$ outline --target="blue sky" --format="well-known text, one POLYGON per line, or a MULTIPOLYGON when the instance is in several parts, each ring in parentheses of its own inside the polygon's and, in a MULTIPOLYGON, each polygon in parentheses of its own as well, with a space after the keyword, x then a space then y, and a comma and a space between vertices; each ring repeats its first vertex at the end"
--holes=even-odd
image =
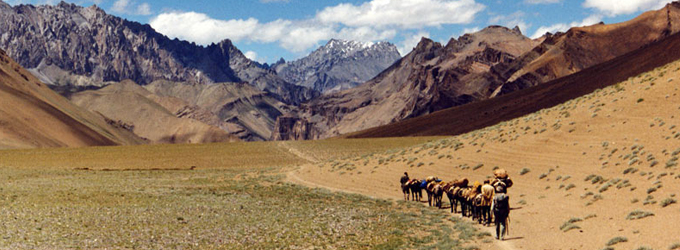
MULTIPOLYGON (((336 38, 369 42, 388 41, 398 46, 402 55, 409 52, 423 36, 445 43, 451 38, 492 25, 501 25, 509 27, 519 26, 524 34, 530 37, 537 37, 547 32, 566 31, 569 27, 588 25, 602 21, 612 23, 628 20, 647 10, 660 8, 672 0, 363 0, 243 0, 239 1, 177 0, 73 0, 67 1, 86 6, 96 4, 111 14, 142 23, 148 23, 158 31, 170 37, 176 37, 204 45, 230 38, 237 47, 251 58, 261 62, 273 62, 282 57, 288 60, 300 58, 325 43, 331 38, 336 38)), ((57 0, 4 0, 13 5, 22 3, 41 4, 57 4, 57 0)))

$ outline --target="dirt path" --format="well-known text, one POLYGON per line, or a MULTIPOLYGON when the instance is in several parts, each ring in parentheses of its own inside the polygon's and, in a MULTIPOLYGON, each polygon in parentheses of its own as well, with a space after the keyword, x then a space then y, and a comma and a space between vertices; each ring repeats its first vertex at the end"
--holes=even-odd
MULTIPOLYGON (((319 159, 307 154, 296 148, 287 142, 280 142, 279 145, 283 150, 303 159, 310 162, 310 164, 305 164, 301 165, 296 169, 286 173, 287 181, 313 188, 323 188, 335 192, 355 193, 367 196, 373 198, 385 198, 383 197, 379 197, 369 194, 334 187, 306 180, 300 177, 297 173, 303 173, 307 168, 314 167, 313 164, 319 162, 319 159)), ((509 241, 516 237, 511 236, 505 241, 494 240, 494 249, 507 250, 513 250, 517 249, 511 241, 509 241)), ((479 229, 490 234, 495 236, 495 227, 475 226, 479 229)), ((399 199, 403 198, 395 195, 388 198, 399 199)), ((463 217, 459 214, 454 214, 458 219, 463 217)))

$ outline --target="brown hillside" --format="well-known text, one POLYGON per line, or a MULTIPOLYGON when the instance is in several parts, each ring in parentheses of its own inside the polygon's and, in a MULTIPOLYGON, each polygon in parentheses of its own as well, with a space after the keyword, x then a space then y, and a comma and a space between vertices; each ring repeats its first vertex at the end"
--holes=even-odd
MULTIPOLYGON (((403 199, 398 181, 403 172, 407 171, 411 177, 420 179, 434 175, 446 181, 468 177, 471 182, 489 179, 496 167, 506 169, 515 184, 509 189, 510 203, 510 234, 506 241, 494 241, 480 245, 481 249, 678 249, 680 239, 674 231, 680 218, 678 199, 680 187, 680 85, 680 59, 653 70, 632 76, 616 84, 549 108, 472 132, 411 147, 397 148, 381 153, 323 161, 303 166, 289 175, 291 181, 314 187, 325 187, 335 190, 354 192, 381 198, 403 199)), ((606 64, 610 67, 631 73, 669 58, 663 52, 677 55, 679 49, 677 36, 653 45, 646 50, 660 60, 640 60, 634 56, 628 57, 632 63, 606 64)), ((445 209, 429 208, 450 215, 448 199, 444 197, 445 209)), ((532 88, 531 91, 542 90, 554 94, 560 94, 549 88, 532 88)), ((493 232, 493 227, 477 226, 484 231, 493 232)), ((610 69, 603 65, 596 68, 606 72, 610 69)), ((604 74, 601 79, 607 80, 613 76, 604 74)))
POLYGON ((109 118, 119 122, 130 128, 134 133, 155 143, 205 143, 231 141, 238 139, 218 127, 212 126, 194 119, 176 117, 175 112, 171 112, 167 108, 177 108, 189 106, 180 100, 171 98, 162 98, 153 94, 142 87, 131 81, 123 81, 95 91, 86 91, 75 94, 70 97, 75 104, 94 112, 100 113, 109 118))
POLYGON ((541 110, 592 92, 598 89, 623 81, 628 78, 667 64, 680 58, 680 35, 676 34, 632 52, 574 74, 537 86, 487 100, 452 108, 427 115, 380 127, 370 129, 347 135, 350 138, 409 136, 447 135, 456 135, 482 128, 541 110))
POLYGON ((96 115, 74 105, 64 98, 51 90, 6 55, 4 51, 0 50, 0 148, 70 147, 112 145, 119 145, 142 144, 142 140, 124 129, 110 125, 103 117, 96 115))
POLYGON ((601 24, 584 27, 573 27, 565 33, 559 33, 555 35, 548 35, 541 44, 512 63, 500 66, 492 71, 498 79, 499 86, 493 86, 495 94, 504 94, 550 81, 579 71, 622 55, 651 43, 662 39, 680 31, 680 2, 673 2, 658 10, 646 12, 635 18, 625 22, 607 25, 601 24))

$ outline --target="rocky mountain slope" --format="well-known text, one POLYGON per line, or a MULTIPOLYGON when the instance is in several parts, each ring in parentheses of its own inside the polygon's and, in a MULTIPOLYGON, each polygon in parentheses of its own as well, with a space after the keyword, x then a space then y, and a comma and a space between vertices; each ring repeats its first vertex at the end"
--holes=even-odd
POLYGON ((70 147, 116 145, 128 145, 145 143, 142 139, 136 136, 119 124, 74 105, 64 98, 51 90, 10 58, 4 51, 0 50, 0 148, 70 147))
POLYGON ((415 49, 373 79, 354 89, 324 95, 302 106, 300 113, 287 115, 280 118, 272 138, 277 140, 325 138, 394 122, 430 113, 434 111, 486 98, 490 95, 488 84, 468 84, 468 80, 489 71, 491 67, 498 64, 511 62, 539 43, 522 35, 517 28, 512 30, 504 27, 493 26, 472 34, 467 34, 457 39, 451 39, 445 47, 424 37, 415 49))
POLYGON ((385 42, 381 42, 373 44, 351 41, 332 39, 326 45, 319 48, 306 57, 290 62, 281 61, 271 67, 286 81, 324 93, 352 88, 374 77, 392 64, 401 57, 395 45, 385 42))
MULTIPOLYGON (((680 32, 608 61, 567 76, 536 86, 486 100, 440 111, 427 115, 387 125, 364 130, 346 135, 351 138, 420 136, 447 135, 457 135, 480 129, 546 109, 604 88, 627 80, 632 83, 639 83, 649 79, 634 79, 635 75, 642 78, 641 74, 675 61, 680 60, 680 32)), ((642 102, 646 100, 635 96, 634 101, 642 102)), ((596 108, 589 108, 593 114, 597 113, 596 108)), ((569 110, 560 113, 568 117, 569 110)), ((667 82, 672 83, 676 81, 671 77, 667 82)), ((680 68, 671 69, 676 73, 680 68)), ((621 87, 616 88, 621 91, 625 89, 621 87)), ((665 93, 667 99, 669 93, 665 93)), ((597 116, 591 114, 593 118, 597 116)))
POLYGON ((270 139, 277 116, 294 111, 296 108, 279 101, 267 93, 259 90, 247 84, 237 83, 225 83, 205 85, 164 81, 156 81, 144 87, 152 93, 163 98, 174 98, 182 101, 185 105, 167 108, 179 117, 183 117, 195 119, 211 125, 219 127, 237 136, 243 140, 265 140, 270 139))
POLYGON ((444 47, 436 43, 424 39, 415 50, 380 75, 359 88, 331 95, 325 95, 309 103, 301 113, 289 115, 282 124, 293 124, 292 127, 277 127, 274 131, 283 131, 283 135, 275 135, 274 139, 308 139, 323 138, 383 125, 426 114, 443 109, 481 100, 492 98, 560 78, 625 54, 676 33, 680 30, 680 2, 673 2, 659 10, 647 12, 632 20, 623 23, 573 28, 564 33, 547 34, 537 46, 524 50, 528 43, 517 43, 499 49, 492 46, 505 43, 493 39, 504 36, 491 36, 485 41, 475 37, 498 28, 491 28, 453 40, 444 47), (455 54, 470 48, 470 43, 483 52, 461 57, 455 54), (380 81, 400 83, 393 86, 401 87, 398 91, 381 88, 380 81), (398 92, 402 97, 390 102, 383 101, 398 92), (310 131, 302 131, 299 127, 307 127, 310 131))
POLYGON ((575 27, 566 32, 553 35, 548 35, 543 43, 524 55, 513 63, 500 65, 494 68, 489 75, 484 76, 486 82, 489 77, 493 79, 494 96, 498 94, 504 94, 550 81, 579 71, 614 58, 662 39, 680 31, 680 2, 676 1, 659 10, 646 12, 632 20, 620 23, 607 25, 601 24, 584 27, 575 27))
POLYGON ((234 141, 238 139, 219 127, 209 125, 195 119, 183 117, 177 117, 176 111, 171 108, 188 107, 182 101, 174 98, 165 98, 153 94, 132 81, 127 80, 119 83, 112 84, 99 90, 83 91, 70 96, 70 100, 75 104, 94 112, 102 114, 110 119, 115 120, 120 124, 124 124, 131 131, 139 136, 147 139, 154 143, 204 143, 234 141))
POLYGON ((0 1, 0 47, 6 50, 8 55, 47 83, 59 85, 102 85, 106 82, 130 79, 140 84, 146 84, 159 79, 195 83, 236 82, 247 82, 261 90, 267 91, 284 102, 295 104, 308 100, 316 95, 312 90, 291 84, 280 78, 271 70, 263 68, 249 60, 228 40, 205 47, 184 41, 172 40, 154 31, 150 26, 128 21, 108 14, 94 5, 86 8, 62 2, 55 6, 45 5, 38 6, 26 5, 11 6, 0 1))

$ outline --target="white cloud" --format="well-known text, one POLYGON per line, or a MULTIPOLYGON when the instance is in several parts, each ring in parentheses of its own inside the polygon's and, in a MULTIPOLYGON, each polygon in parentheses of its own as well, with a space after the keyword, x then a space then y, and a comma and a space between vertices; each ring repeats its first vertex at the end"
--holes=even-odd
POLYGON ((142 15, 147 16, 152 14, 151 8, 149 4, 147 3, 143 3, 139 5, 138 4, 136 14, 138 15, 142 15))
POLYGON ((248 51, 244 53, 244 56, 253 61, 257 61, 258 54, 256 52, 252 51, 248 51))
POLYGON ((457 24, 468 23, 472 21, 477 13, 483 10, 485 6, 477 3, 473 0, 374 0, 362 4, 358 6, 346 3, 331 7, 328 7, 316 14, 316 18, 324 23, 337 23, 353 27, 360 27, 365 26, 382 27, 421 28, 425 27, 438 26, 445 24, 457 24))
POLYGON ((491 25, 499 25, 504 26, 509 28, 513 28, 516 26, 518 26, 522 32, 527 32, 525 31, 533 25, 525 22, 524 19, 525 13, 521 11, 517 11, 509 15, 497 15, 490 19, 488 23, 491 25))
MULTIPOLYGON (((152 15, 151 6, 147 3, 141 3, 135 7, 135 3, 128 0, 116 0, 113 4, 111 8, 112 12, 127 14, 140 15, 152 15)), ((101 3, 101 0, 97 0, 93 1, 101 3)))
POLYGON ((548 32, 553 33, 566 31, 572 27, 579 27, 591 25, 598 23, 602 20, 602 16, 598 15, 592 15, 579 22, 573 22, 569 24, 564 23, 560 23, 549 26, 543 26, 539 27, 531 37, 532 38, 538 38, 542 36, 548 32))
POLYGON ((200 44, 209 44, 214 42, 218 42, 226 38, 229 38, 234 41, 239 41, 248 37, 257 29, 259 24, 258 20, 251 18, 245 20, 241 19, 224 21, 213 19, 206 15, 201 13, 191 12, 180 13, 179 11, 172 13, 163 13, 151 19, 150 25, 159 32, 169 36, 196 42, 200 44))
POLYGON ((287 3, 290 1, 288 0, 260 0, 261 3, 273 3, 280 2, 287 3))
POLYGON ((196 42, 205 45, 218 42, 227 39, 237 42, 242 40, 266 43, 276 42, 285 49, 294 52, 301 52, 333 38, 362 41, 374 41, 390 39, 396 35, 397 31, 392 29, 375 29, 371 27, 341 27, 321 23, 314 20, 294 21, 280 19, 267 23, 261 23, 253 18, 245 20, 230 20, 226 21, 214 19, 202 13, 189 12, 183 13, 176 12, 159 14, 150 21, 150 25, 159 32, 168 36, 196 42))
MULTIPOLYGON (((205 45, 227 39, 237 42, 241 41, 265 43, 277 43, 284 49, 297 53, 302 52, 323 43, 332 38, 336 38, 366 42, 381 41, 393 38, 400 32, 438 26, 445 24, 464 23, 472 21, 477 13, 486 7, 471 0, 373 0, 358 6, 347 4, 341 4, 323 9, 312 18, 301 20, 289 20, 281 19, 265 23, 253 18, 245 19, 220 20, 211 18, 205 14, 193 12, 168 12, 160 14, 150 20, 150 25, 159 32, 173 38, 177 38, 194 42, 205 45)), ((279 0, 260 0, 270 2, 279 0)))
POLYGON ((129 4, 129 0, 117 0, 113 5, 111 9, 115 12, 123 13, 127 12, 127 9, 129 4))
POLYGON ((531 4, 552 4, 561 2, 561 0, 524 0, 524 3, 531 4))
POLYGON ((605 14, 610 16, 614 16, 624 14, 630 14, 639 11, 645 11, 654 9, 658 9, 662 8, 666 4, 672 2, 672 0, 585 0, 583 6, 587 8, 592 8, 596 9, 605 14))
POLYGON ((430 33, 425 31, 419 31, 418 33, 410 34, 405 35, 405 38, 398 47, 398 50, 401 55, 404 56, 412 51, 417 45, 421 40, 423 37, 428 38, 426 37, 430 37, 430 33))
POLYGON ((471 34, 481 30, 479 27, 473 27, 469 28, 465 28, 462 33, 461 36, 465 34, 471 34))

